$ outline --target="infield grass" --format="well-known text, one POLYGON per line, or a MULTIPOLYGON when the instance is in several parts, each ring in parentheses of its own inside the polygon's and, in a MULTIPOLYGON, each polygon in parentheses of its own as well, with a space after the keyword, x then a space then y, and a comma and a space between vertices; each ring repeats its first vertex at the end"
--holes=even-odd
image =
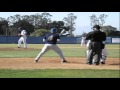
MULTIPOLYGON (((28 49, 22 49, 22 51, 20 47, 20 49, 17 49, 17 44, 1 44, 0 47, 2 48, 6 48, 9 50, 0 50, 0 57, 3 58, 3 57, 7 58, 11 57, 12 58, 18 58, 16 57, 21 58, 22 56, 22 58, 26 57, 27 58, 33 58, 37 56, 37 55, 41 50, 44 45, 45 44, 28 44, 28 49), (11 48, 10 50, 8 49, 11 48)), ((58 45, 61 49, 65 57, 85 57, 86 47, 81 47, 80 44, 58 44, 58 45)), ((120 49, 119 48, 119 44, 108 44, 107 43, 106 48, 108 52, 108 58, 119 58, 120 49)), ((58 57, 58 53, 57 55, 54 51, 51 50, 49 51, 42 56, 44 57, 58 57)))

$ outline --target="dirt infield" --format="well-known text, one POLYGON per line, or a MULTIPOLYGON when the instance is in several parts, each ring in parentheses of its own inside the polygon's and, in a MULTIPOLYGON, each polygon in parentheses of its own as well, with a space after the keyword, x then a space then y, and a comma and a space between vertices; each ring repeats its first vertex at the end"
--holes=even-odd
POLYGON ((108 69, 119 70, 120 68, 120 63, 119 58, 107 58, 106 64, 105 65, 101 65, 101 63, 99 66, 91 65, 87 65, 85 62, 85 58, 75 57, 76 58, 72 57, 66 57, 66 58, 69 63, 61 63, 60 58, 56 57, 42 57, 40 61, 38 63, 34 63, 34 58, 0 58, 0 69, 108 69))

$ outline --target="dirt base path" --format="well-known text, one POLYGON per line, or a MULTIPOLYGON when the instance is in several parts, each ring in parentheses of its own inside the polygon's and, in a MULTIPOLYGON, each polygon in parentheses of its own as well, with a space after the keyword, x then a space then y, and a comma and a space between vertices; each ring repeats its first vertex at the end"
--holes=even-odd
POLYGON ((107 58, 106 64, 103 65, 101 64, 97 66, 93 65, 87 65, 85 62, 85 58, 81 58, 77 57, 73 58, 74 57, 66 57, 66 58, 69 63, 61 63, 60 58, 56 57, 42 57, 40 61, 38 63, 34 63, 34 58, 0 58, 0 69, 107 69, 120 70, 120 63, 119 58, 107 58))

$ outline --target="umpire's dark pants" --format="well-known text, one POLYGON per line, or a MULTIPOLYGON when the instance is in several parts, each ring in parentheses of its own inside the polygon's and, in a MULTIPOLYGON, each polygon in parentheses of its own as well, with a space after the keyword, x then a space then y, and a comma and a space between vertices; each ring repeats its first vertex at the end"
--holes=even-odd
POLYGON ((93 64, 91 63, 98 65, 99 65, 100 60, 101 56, 101 50, 102 52, 101 43, 99 42, 91 42, 91 47, 88 53, 87 58, 87 64, 93 64), (93 62, 93 60, 94 60, 94 61, 93 62))

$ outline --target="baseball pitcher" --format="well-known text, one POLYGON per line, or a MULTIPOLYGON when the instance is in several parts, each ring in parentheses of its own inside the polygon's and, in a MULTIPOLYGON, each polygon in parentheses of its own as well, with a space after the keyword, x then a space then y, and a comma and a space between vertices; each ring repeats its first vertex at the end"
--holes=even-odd
POLYGON ((52 28, 50 33, 46 34, 43 39, 43 42, 45 42, 45 44, 41 51, 37 56, 35 59, 35 63, 39 61, 38 60, 42 57, 43 54, 52 49, 53 50, 60 56, 62 63, 63 63, 67 62, 64 57, 64 56, 60 48, 56 45, 59 40, 60 42, 60 35, 62 34, 61 32, 59 36, 59 34, 56 34, 57 30, 56 28, 52 28))

